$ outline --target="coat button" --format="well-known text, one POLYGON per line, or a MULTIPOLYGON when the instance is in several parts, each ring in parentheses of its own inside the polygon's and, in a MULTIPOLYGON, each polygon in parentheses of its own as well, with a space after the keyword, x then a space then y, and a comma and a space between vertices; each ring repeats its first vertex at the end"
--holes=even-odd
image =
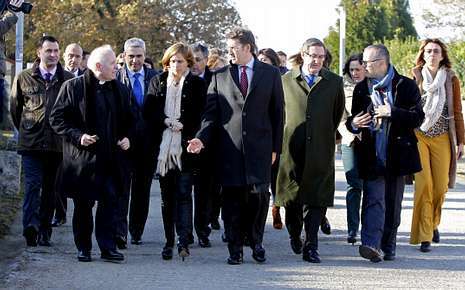
POLYGON ((246 135, 246 131, 244 131, 241 133, 245 136, 246 135))
POLYGON ((309 119, 310 119, 310 115, 306 115, 306 118, 309 119))
POLYGON ((242 115, 243 116, 245 117, 246 116, 246 112, 243 112, 242 115))
POLYGON ((307 140, 310 141, 311 139, 311 137, 307 137, 307 140))

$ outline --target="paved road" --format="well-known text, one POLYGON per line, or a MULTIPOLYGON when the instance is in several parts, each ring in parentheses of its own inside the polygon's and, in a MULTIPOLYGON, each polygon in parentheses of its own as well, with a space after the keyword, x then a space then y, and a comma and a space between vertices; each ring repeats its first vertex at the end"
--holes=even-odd
MULTIPOLYGON (((254 262, 250 255, 250 251, 245 248, 244 265, 232 266, 225 264, 228 255, 226 246, 221 240, 221 231, 214 231, 211 238, 213 247, 206 249, 200 248, 196 245, 191 248, 191 255, 184 263, 177 257, 170 261, 162 261, 160 253, 164 243, 160 209, 160 196, 158 183, 154 183, 152 188, 150 213, 143 245, 130 247, 124 251, 128 261, 124 264, 105 263, 99 259, 99 252, 94 240, 93 263, 79 263, 76 259, 76 251, 73 244, 71 227, 69 223, 57 229, 54 233, 53 239, 54 245, 50 248, 39 247, 25 249, 9 266, 3 286, 8 289, 297 289, 320 288, 421 288, 452 289, 465 288, 465 185, 463 181, 458 184, 457 188, 448 193, 443 212, 443 219, 440 227, 441 237, 441 244, 433 246, 433 252, 426 254, 419 252, 417 247, 409 246, 408 241, 413 201, 411 187, 407 187, 403 205, 402 221, 398 237, 398 259, 393 262, 382 262, 375 265, 358 257, 358 247, 346 244, 345 197, 345 182, 341 163, 338 159, 335 207, 327 210, 333 229, 331 236, 320 235, 320 252, 323 262, 318 265, 306 263, 300 257, 293 254, 289 246, 286 230, 276 230, 272 228, 270 214, 267 221, 264 244, 267 250, 268 261, 261 265, 254 262)), ((20 228, 18 222, 12 232, 17 234, 6 238, 10 243, 23 241, 18 235, 20 228)), ((71 220, 70 213, 67 220, 71 220)))

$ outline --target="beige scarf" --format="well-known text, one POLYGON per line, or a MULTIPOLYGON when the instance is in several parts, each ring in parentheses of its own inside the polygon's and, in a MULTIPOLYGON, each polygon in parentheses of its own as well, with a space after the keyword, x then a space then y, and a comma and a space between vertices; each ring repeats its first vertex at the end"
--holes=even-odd
POLYGON ((444 106, 446 99, 446 95, 445 84, 447 76, 446 70, 442 67, 439 69, 434 79, 429 71, 425 65, 421 71, 423 79, 422 88, 425 93, 426 97, 426 102, 423 108, 425 114, 425 118, 420 128, 421 131, 426 132, 438 121, 441 116, 444 106))
POLYGON ((177 168, 182 171, 181 157, 182 153, 182 136, 181 131, 184 125, 178 120, 181 116, 181 104, 183 84, 185 79, 189 72, 188 69, 182 76, 179 82, 176 82, 171 72, 168 74, 167 89, 164 112, 167 117, 164 122, 167 127, 162 134, 162 139, 159 152, 157 169, 156 173, 164 177, 168 171, 177 168))

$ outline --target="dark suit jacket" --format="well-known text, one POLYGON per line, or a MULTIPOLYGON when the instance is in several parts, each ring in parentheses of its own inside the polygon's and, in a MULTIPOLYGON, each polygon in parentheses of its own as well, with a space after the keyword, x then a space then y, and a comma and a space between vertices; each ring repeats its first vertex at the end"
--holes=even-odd
MULTIPOLYGON (((135 135, 135 139, 133 143, 131 152, 137 155, 147 156, 145 155, 149 152, 155 154, 154 146, 157 140, 152 139, 148 133, 149 131, 154 130, 147 127, 148 126, 145 122, 143 116, 143 111, 146 104, 148 88, 153 77, 154 77, 158 74, 157 71, 148 68, 144 66, 144 101, 141 107, 139 104, 138 104, 132 92, 132 88, 128 70, 125 66, 117 72, 117 79, 125 85, 128 89, 130 93, 130 99, 129 104, 133 112, 136 117, 135 128, 134 127, 135 135)), ((153 162, 151 158, 147 158, 147 162, 153 162)))
POLYGON ((262 63, 255 59, 253 70, 253 75, 247 96, 243 97, 239 88, 238 65, 229 65, 219 70, 214 73, 208 90, 207 99, 201 130, 197 133, 197 137, 205 144, 206 148, 210 146, 217 146, 217 162, 219 183, 225 186, 237 186, 265 184, 270 182, 272 152, 280 153, 282 144, 283 120, 283 91, 280 73, 278 69, 267 64, 262 63), (213 134, 217 130, 218 136, 213 134))
MULTIPOLYGON (((391 116, 388 123, 388 139, 386 169, 389 174, 396 176, 412 174, 421 170, 421 166, 417 144, 417 139, 414 133, 414 129, 421 125, 424 115, 420 101, 420 95, 418 87, 414 81, 395 72, 392 84, 394 99, 394 104, 392 107, 391 116)), ((376 165, 377 164, 375 144, 375 137, 368 127, 361 130, 362 135, 361 142, 357 137, 355 140, 355 152, 358 163, 360 177, 364 179, 372 179, 382 174, 376 165)), ((368 107, 372 104, 367 79, 356 85, 353 95, 351 115, 346 122, 346 126, 348 130, 354 133, 360 133, 352 128, 351 124, 354 116, 363 111, 366 112, 368 107)))
MULTIPOLYGON (((181 158, 183 171, 190 171, 198 168, 198 162, 199 156, 191 153, 187 153, 187 149, 188 141, 195 137, 196 132, 199 130, 202 113, 205 103, 206 87, 203 79, 190 73, 186 77, 182 88, 181 109, 181 116, 179 120, 183 125, 182 134, 182 144, 183 152, 181 158)), ((164 111, 166 98, 168 72, 164 72, 151 80, 148 90, 144 107, 143 115, 150 128, 154 130, 149 133, 155 136, 157 150, 159 148, 163 131, 167 128, 164 122, 166 116, 164 111)))

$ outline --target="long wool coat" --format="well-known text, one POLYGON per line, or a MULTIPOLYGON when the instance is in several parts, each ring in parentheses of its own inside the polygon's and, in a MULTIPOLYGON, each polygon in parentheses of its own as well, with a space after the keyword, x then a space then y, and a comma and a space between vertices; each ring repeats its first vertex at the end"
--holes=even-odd
POLYGON ((311 206, 324 207, 333 206, 335 185, 334 170, 335 135, 344 110, 344 94, 342 78, 325 69, 321 70, 311 89, 301 74, 300 69, 294 69, 283 76, 283 86, 285 98, 285 121, 283 143, 283 148, 277 182, 277 190, 276 201, 278 205, 284 206, 293 201, 298 201, 311 206))

